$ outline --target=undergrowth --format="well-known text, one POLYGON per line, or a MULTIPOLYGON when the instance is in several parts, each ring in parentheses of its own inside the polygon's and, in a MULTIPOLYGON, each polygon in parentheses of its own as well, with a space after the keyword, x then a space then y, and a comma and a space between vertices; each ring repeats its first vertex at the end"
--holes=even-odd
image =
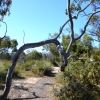
MULTIPOLYGON (((26 63, 18 64, 16 65, 13 72, 13 78, 27 77, 30 76, 39 76, 50 75, 52 70, 51 63, 46 61, 31 60, 29 61, 24 62, 26 63)), ((0 84, 5 83, 7 72, 10 67, 11 63, 10 61, 2 60, 0 60, 0 84)))
POLYGON ((95 62, 91 62, 87 61, 84 63, 80 61, 73 61, 75 62, 70 62, 67 67, 65 72, 64 73, 60 73, 56 76, 56 80, 58 84, 59 82, 59 87, 58 85, 55 89, 54 87, 54 92, 55 96, 57 96, 59 100, 100 100, 100 67, 99 63, 95 62))

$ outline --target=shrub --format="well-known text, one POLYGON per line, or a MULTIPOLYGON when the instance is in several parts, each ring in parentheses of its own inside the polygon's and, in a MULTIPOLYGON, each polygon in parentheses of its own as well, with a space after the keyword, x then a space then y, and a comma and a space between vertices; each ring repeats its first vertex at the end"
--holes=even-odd
POLYGON ((5 71, 0 70, 0 84, 1 84, 5 83, 6 77, 7 72, 5 71))
POLYGON ((60 88, 59 90, 55 89, 55 95, 59 97, 59 100, 100 100, 100 67, 96 62, 91 63, 87 61, 86 61, 84 65, 81 61, 75 61, 77 62, 73 62, 69 63, 69 64, 66 69, 65 73, 61 74, 62 79, 60 79, 60 84, 63 86, 58 88, 60 88), (62 84, 61 82, 62 80, 62 84))
POLYGON ((5 61, 1 60, 0 61, 0 84, 5 83, 7 72, 10 65, 10 62, 6 60, 5 61))
MULTIPOLYGON (((6 77, 8 70, 10 67, 11 62, 6 60, 2 60, 4 61, 0 60, 0 84, 1 84, 5 83, 6 77)), ((18 78, 20 76, 21 70, 20 66, 16 66, 13 72, 13 78, 18 78)))
POLYGON ((52 70, 51 63, 44 61, 36 61, 35 65, 33 65, 32 70, 33 73, 40 76, 46 75, 50 75, 52 70))
MULTIPOLYGON (((37 75, 39 76, 50 75, 52 70, 51 63, 50 62, 34 60, 30 60, 22 64, 17 64, 14 69, 13 74, 13 76, 11 77, 16 78, 23 77, 37 75)), ((7 72, 10 66, 11 62, 9 61, 3 60, 5 61, 0 61, 0 83, 5 83, 7 72)))
POLYGON ((31 71, 32 67, 35 63, 35 61, 34 60, 31 60, 27 61, 21 65, 21 68, 26 71, 31 71))

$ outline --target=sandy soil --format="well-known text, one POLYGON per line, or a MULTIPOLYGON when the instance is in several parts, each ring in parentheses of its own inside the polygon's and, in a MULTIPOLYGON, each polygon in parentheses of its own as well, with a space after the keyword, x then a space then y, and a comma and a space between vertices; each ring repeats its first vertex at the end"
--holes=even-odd
MULTIPOLYGON (((49 77, 47 76, 43 77, 31 77, 23 79, 12 80, 12 83, 10 92, 8 96, 8 100, 55 100, 53 94, 53 88, 55 81, 55 80, 54 76, 49 77)), ((58 73, 59 71, 59 67, 53 67, 52 75, 53 73, 53 75, 58 73)), ((3 85, 0 89, 1 90, 3 90, 4 86, 3 85)))

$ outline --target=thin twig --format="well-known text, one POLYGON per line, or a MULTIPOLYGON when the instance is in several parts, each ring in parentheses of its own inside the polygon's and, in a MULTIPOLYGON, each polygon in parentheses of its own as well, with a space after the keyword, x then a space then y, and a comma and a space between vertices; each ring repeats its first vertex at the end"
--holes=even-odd
POLYGON ((4 23, 1 19, 0 21, 5 24, 6 28, 6 30, 4 36, 0 39, 4 39, 6 37, 7 29, 7 25, 5 21, 4 23))
POLYGON ((25 31, 23 30, 24 35, 23 38, 23 44, 25 44, 24 40, 25 36, 25 31))
POLYGON ((95 16, 95 14, 100 12, 100 10, 98 11, 97 11, 91 14, 91 15, 86 23, 84 27, 84 30, 81 31, 82 33, 80 36, 75 39, 76 40, 80 39, 83 35, 85 32, 88 25, 90 21, 93 16, 94 14, 95 16))

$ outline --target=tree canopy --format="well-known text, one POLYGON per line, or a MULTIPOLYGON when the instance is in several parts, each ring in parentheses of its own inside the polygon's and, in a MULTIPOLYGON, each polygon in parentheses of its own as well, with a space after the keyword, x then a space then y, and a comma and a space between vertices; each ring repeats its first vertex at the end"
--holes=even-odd
POLYGON ((12 3, 12 0, 0 0, 0 20, 3 20, 4 16, 8 14, 9 16, 10 12, 10 7, 12 3))

